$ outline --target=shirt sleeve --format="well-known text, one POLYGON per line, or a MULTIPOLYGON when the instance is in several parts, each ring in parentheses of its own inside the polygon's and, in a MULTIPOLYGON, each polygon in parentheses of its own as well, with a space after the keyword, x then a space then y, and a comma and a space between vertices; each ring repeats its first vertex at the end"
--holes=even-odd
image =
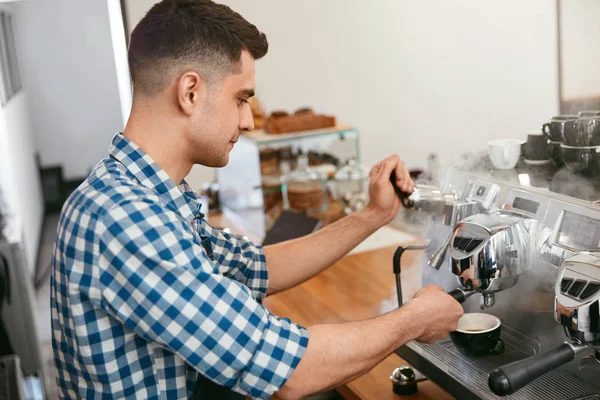
POLYGON ((215 251, 218 255, 216 259, 220 272, 224 275, 236 280, 249 288, 257 301, 262 302, 267 293, 268 285, 268 273, 265 255, 261 245, 255 244, 248 239, 228 233, 213 227, 207 223, 207 234, 211 237, 211 241, 215 251))
POLYGON ((123 201, 103 218, 103 232, 99 243, 100 289, 102 296, 102 307, 143 338, 158 344, 177 354, 208 379, 242 394, 257 398, 268 398, 283 386, 299 362, 308 344, 308 331, 286 319, 273 316, 253 298, 250 289, 238 282, 223 276, 203 251, 198 237, 186 227, 186 222, 177 214, 159 204, 141 201, 123 201))

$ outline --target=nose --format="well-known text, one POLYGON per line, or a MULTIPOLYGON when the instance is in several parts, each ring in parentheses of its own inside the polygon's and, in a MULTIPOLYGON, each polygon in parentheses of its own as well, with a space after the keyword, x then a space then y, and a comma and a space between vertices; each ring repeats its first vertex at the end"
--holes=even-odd
POLYGON ((249 132, 253 130, 254 128, 254 122, 253 117, 250 106, 247 103, 241 110, 240 115, 239 126, 239 130, 249 132))

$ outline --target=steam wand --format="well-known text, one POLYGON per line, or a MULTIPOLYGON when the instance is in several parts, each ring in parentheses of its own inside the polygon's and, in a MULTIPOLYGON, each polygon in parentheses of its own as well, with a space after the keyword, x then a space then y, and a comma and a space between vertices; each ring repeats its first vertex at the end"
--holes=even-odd
MULTIPOLYGON (((396 285, 396 289, 399 307, 403 306, 403 300, 401 284, 401 258, 404 252, 408 250, 424 250, 428 248, 431 242, 431 239, 435 224, 431 220, 428 237, 424 243, 420 245, 416 245, 398 246, 393 257, 393 271, 395 275, 396 285)), ((390 179, 396 193, 399 197, 405 207, 410 209, 414 205, 410 198, 410 194, 402 191, 396 184, 396 175, 394 170, 391 174, 390 179)), ((476 292, 470 288, 458 288, 447 293, 461 303, 465 302, 468 297, 476 292)), ((435 261, 435 268, 438 270, 442 263, 449 244, 449 239, 447 239, 443 246, 443 251, 438 250, 432 259, 438 257, 435 261)))
MULTIPOLYGON (((401 279, 401 258, 404 252, 408 250, 424 250, 428 248, 431 241, 429 237, 423 244, 419 245, 398 246, 393 257, 393 271, 395 275, 397 299, 398 299, 398 307, 403 306, 403 301, 401 279)), ((447 293, 460 303, 464 303, 467 299, 467 298, 476 293, 476 291, 467 287, 460 287, 447 293)))
POLYGON ((396 250, 393 257, 393 271, 395 275, 396 281, 396 289, 398 301, 398 305, 400 308, 403 304, 403 301, 401 285, 401 280, 400 276, 401 272, 401 258, 404 252, 408 250, 423 250, 427 249, 432 239, 427 239, 424 244, 419 245, 415 245, 399 246, 396 250))

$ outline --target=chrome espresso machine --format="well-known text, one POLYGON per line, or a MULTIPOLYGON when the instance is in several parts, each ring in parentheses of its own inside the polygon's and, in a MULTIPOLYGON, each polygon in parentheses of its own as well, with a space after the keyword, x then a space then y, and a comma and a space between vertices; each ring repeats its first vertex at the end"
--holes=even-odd
MULTIPOLYGON (((423 268, 422 285, 438 284, 464 304, 465 312, 488 312, 502 320, 503 353, 469 359, 460 353, 449 338, 433 344, 423 344, 412 341, 397 350, 398 354, 422 373, 459 399, 600 399, 600 186, 588 180, 577 183, 579 178, 563 170, 519 164, 515 170, 495 171, 483 157, 449 169, 440 189, 420 186, 404 201, 407 207, 434 216, 431 234, 426 243, 428 265, 423 268)), ((415 249, 419 246, 402 248, 396 253, 398 298, 401 304, 400 258, 404 250, 415 249)))

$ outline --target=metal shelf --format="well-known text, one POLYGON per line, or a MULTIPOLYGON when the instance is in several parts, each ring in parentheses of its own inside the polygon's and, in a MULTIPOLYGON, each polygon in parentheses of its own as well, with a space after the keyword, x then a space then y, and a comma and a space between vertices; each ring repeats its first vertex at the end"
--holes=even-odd
POLYGON ((240 140, 247 140, 255 143, 259 145, 276 143, 291 142, 296 140, 319 136, 336 135, 338 136, 353 135, 357 134, 357 130, 349 125, 340 125, 335 127, 322 129, 280 134, 269 134, 262 130, 256 130, 240 136, 240 140))

